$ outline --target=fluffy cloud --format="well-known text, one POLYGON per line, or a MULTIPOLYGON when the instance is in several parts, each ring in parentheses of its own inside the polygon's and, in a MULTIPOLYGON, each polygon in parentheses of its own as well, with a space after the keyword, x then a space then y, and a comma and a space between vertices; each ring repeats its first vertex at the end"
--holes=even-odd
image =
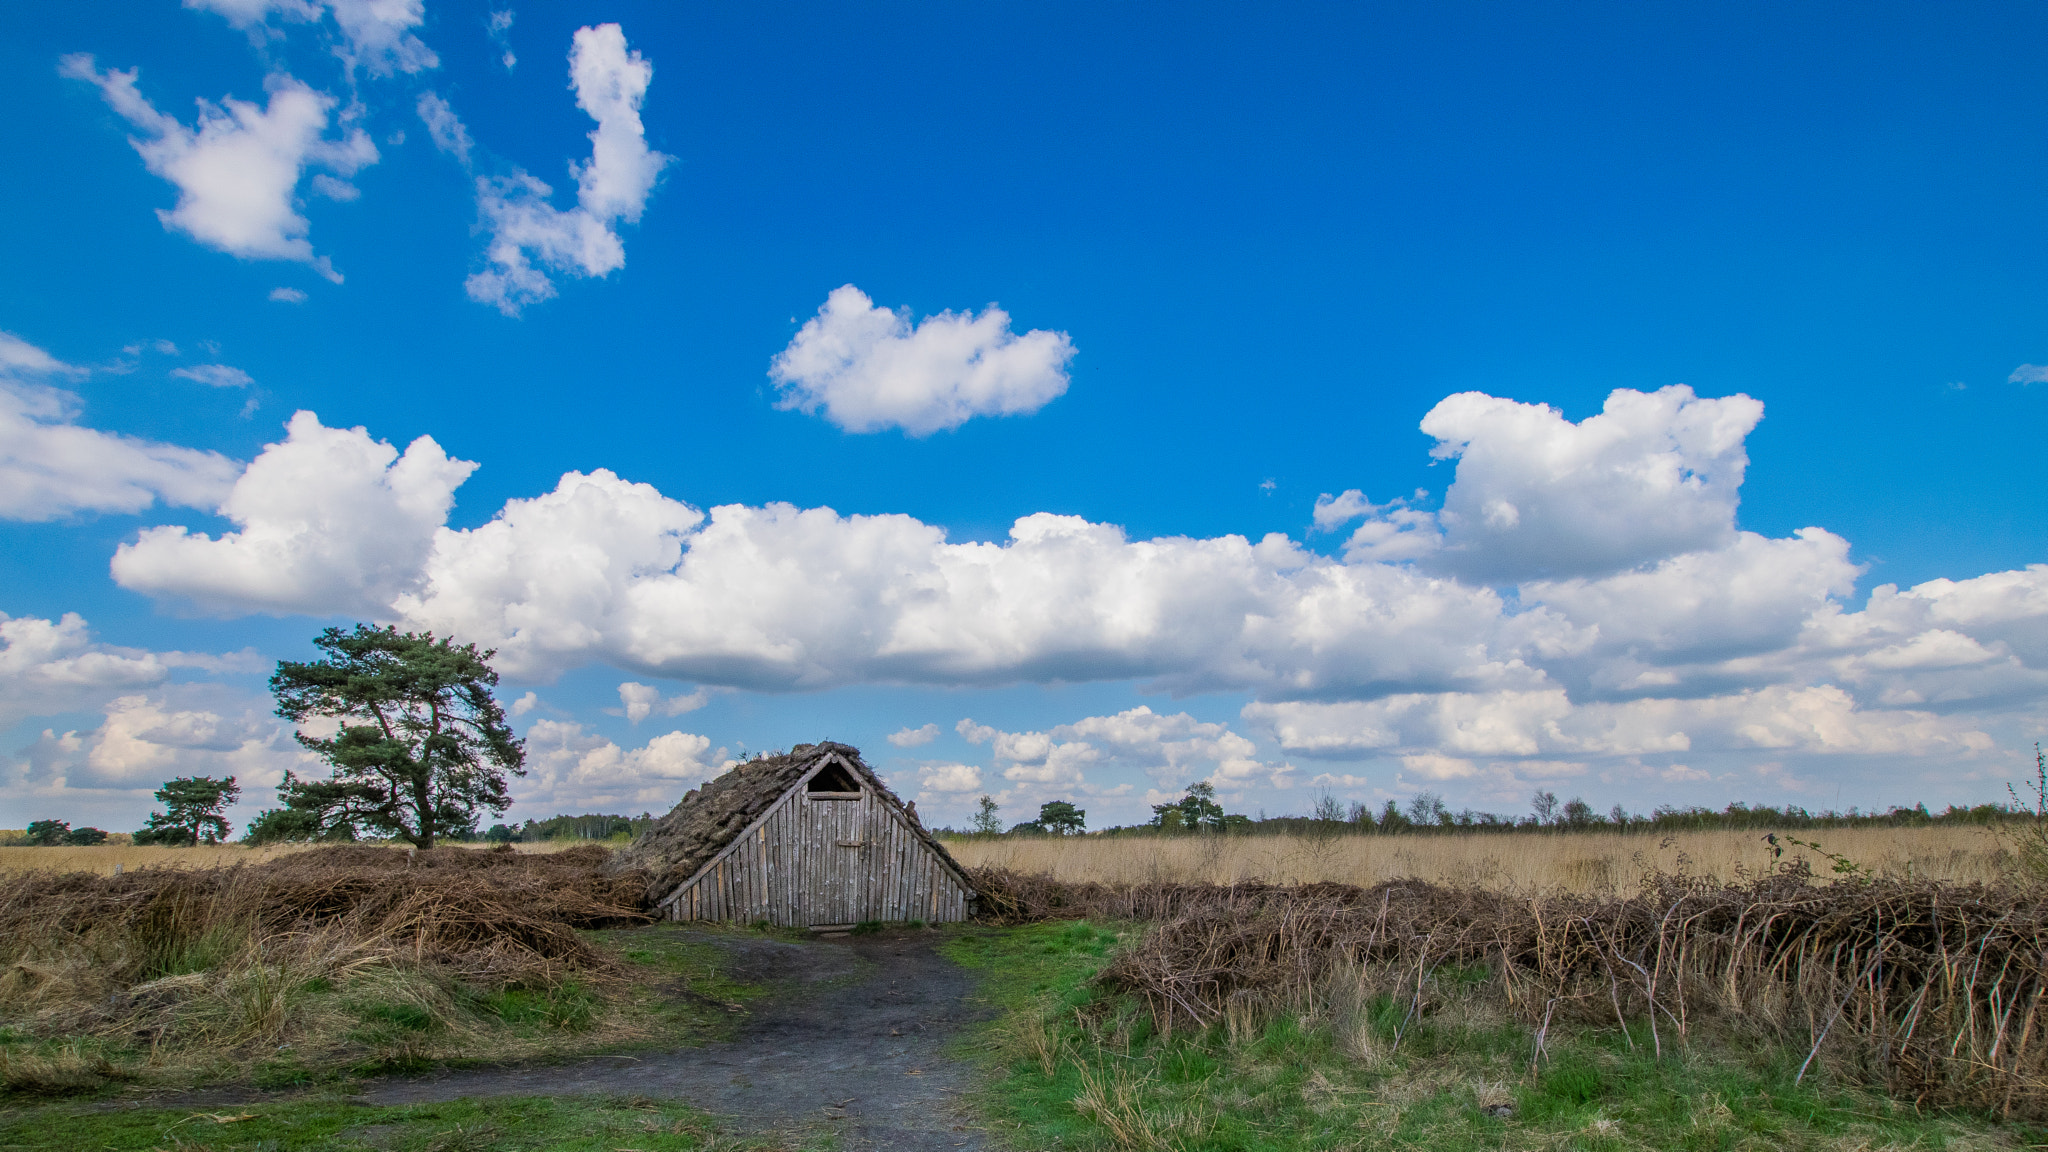
POLYGON ((180 667, 219 671, 250 671, 254 657, 246 653, 227 657, 177 652, 158 652, 103 644, 94 640, 84 618, 68 612, 58 620, 34 617, 11 617, 0 611, 0 731, 28 717, 100 708, 110 696, 160 684, 180 667))
POLYGON ((938 724, 928 723, 917 729, 906 727, 888 736, 888 741, 897 748, 906 748, 922 746, 933 742, 939 734, 938 724))
POLYGON ((436 54, 410 32, 424 21, 423 0, 328 0, 328 5, 348 44, 348 51, 341 54, 346 61, 366 68, 373 74, 389 74, 394 71, 413 73, 438 66, 436 54))
MULTIPOLYGON (((1762 417, 1763 405, 1744 395, 1705 400, 1681 384, 1647 394, 1621 388, 1610 394, 1601 413, 1575 425, 1553 408, 1474 393, 1459 393, 1440 402, 1423 418, 1421 429, 1438 440, 1431 455, 1458 461, 1457 475, 1435 520, 1441 537, 1432 541, 1418 516, 1374 515, 1351 540, 1354 559, 1400 560, 1422 555, 1428 567, 1469 580, 1499 585, 1533 579, 1599 576, 1686 553, 1722 547, 1734 538, 1739 488, 1747 465, 1744 439, 1762 417)), ((1349 512, 1357 505, 1331 503, 1331 512, 1349 512)))
POLYGON ((1199 721, 1187 713, 1160 715, 1144 705, 1114 715, 1089 717, 1042 732, 1007 732, 963 718, 955 728, 971 744, 988 744, 1002 777, 1011 784, 997 799, 1040 798, 1060 793, 1114 797, 1129 793, 1130 785, 1107 787, 1091 784, 1087 773, 1115 767, 1143 772, 1159 784, 1176 789, 1205 778, 1227 793, 1257 783, 1283 788, 1291 785, 1290 766, 1259 761, 1254 743, 1223 724, 1199 721))
POLYGON ((665 812, 689 790, 733 766, 722 747, 713 752, 709 738, 676 730, 656 737, 639 748, 626 749, 573 723, 543 719, 535 722, 526 733, 528 776, 513 783, 514 800, 528 813, 614 811, 630 815, 639 810, 665 812))
POLYGON ((279 287, 271 290, 267 298, 274 302, 297 304, 303 303, 309 298, 303 290, 287 287, 279 287))
POLYGON ((1695 699, 1656 698, 1574 705, 1560 688, 1533 692, 1406 694, 1370 701, 1335 702, 1255 702, 1244 707, 1244 719, 1271 731, 1287 751, 1304 755, 1354 757, 1370 753, 1457 754, 1484 757, 1527 757, 1562 754, 1617 756, 1706 751, 1782 750, 1811 754, 1959 755, 1989 750, 1995 742, 1969 719, 1922 711, 1860 707, 1852 694, 1832 684, 1801 687, 1775 686, 1695 699))
POLYGON ((676 716, 702 707, 708 702, 709 694, 704 688, 685 695, 665 697, 658 688, 634 682, 625 682, 617 686, 624 713, 630 722, 636 724, 658 712, 665 716, 676 716))
POLYGON ((980 792, 983 787, 981 771, 978 767, 960 763, 941 763, 922 766, 919 771, 919 798, 951 798, 980 792))
POLYGON ((828 509, 723 506, 704 513, 606 473, 571 473, 548 496, 512 502, 487 526, 438 532, 419 590, 393 601, 390 611, 410 624, 469 636, 498 649, 508 672, 539 676, 595 659, 669 678, 751 689, 810 689, 874 681, 942 684, 1146 677, 1179 691, 1242 688, 1292 695, 1351 694, 1420 683, 1467 688, 1532 680, 1540 674, 1491 648, 1504 608, 1495 593, 1384 565, 1346 566, 1309 555, 1284 538, 1130 541, 1115 527, 1046 513, 1018 520, 1005 544, 949 544, 942 530, 905 516, 841 516, 828 509))
POLYGON ((1030 414, 1064 393, 1068 385, 1067 365, 1075 350, 1067 334, 1036 329, 1019 336, 1011 331, 1008 313, 992 305, 979 314, 943 312, 913 326, 908 309, 896 313, 878 306, 850 283, 832 291, 824 305, 771 364, 770 378, 782 388, 778 408, 818 412, 843 430, 866 433, 897 426, 914 437, 954 428, 976 416, 1030 414))
POLYGON ((213 611, 380 614, 417 581, 435 535, 452 505, 454 491, 477 465, 449 458, 430 437, 419 437, 401 455, 388 443, 372 440, 363 428, 345 430, 323 427, 313 413, 301 411, 289 421, 286 441, 268 446, 235 483, 219 510, 240 529, 214 538, 179 527, 153 527, 118 549, 111 566, 115 581, 132 590, 184 600, 213 611))
POLYGON ((243 819, 271 801, 271 791, 287 769, 303 774, 322 770, 318 758, 297 744, 288 728, 270 715, 268 700, 211 685, 171 685, 153 691, 126 693, 107 702, 101 724, 89 730, 47 729, 14 756, 0 780, 0 801, 14 811, 119 829, 139 826, 152 803, 151 792, 173 776, 234 776, 244 792, 243 804, 232 816, 243 819))
POLYGON ((0 331, 0 518, 31 521, 49 520, 82 511, 139 512, 160 499, 170 504, 209 509, 226 495, 238 465, 224 456, 95 430, 74 424, 80 404, 78 396, 40 382, 45 378, 84 375, 84 371, 65 364, 20 338, 0 331))
POLYGON ((169 374, 175 377, 192 380, 216 388, 239 388, 252 386, 255 382, 246 371, 223 364, 209 364, 173 369, 169 374))
POLYGON ((414 73, 439 66, 437 55, 412 32, 425 20, 422 0, 185 0, 185 7, 212 11, 226 18, 230 24, 259 38, 274 31, 270 22, 315 23, 330 11, 342 38, 333 52, 352 68, 362 67, 374 75, 389 75, 395 72, 414 73))
POLYGON ((306 263, 337 284, 341 278, 326 257, 316 256, 306 236, 310 224, 296 209, 293 196, 308 167, 317 165, 345 177, 380 159, 377 150, 360 127, 351 129, 337 139, 326 138, 329 112, 336 100, 286 75, 275 74, 267 79, 268 107, 229 98, 217 105, 201 99, 194 128, 156 110, 136 87, 137 69, 98 71, 90 55, 72 55, 63 58, 62 74, 97 85, 111 108, 144 134, 130 140, 149 170, 179 188, 179 202, 174 209, 157 213, 166 227, 183 232, 202 243, 239 257, 290 260, 306 263))
MULTIPOLYGON (((127 586, 200 600, 223 610, 353 611, 494 646, 508 675, 543 678, 595 661, 639 675, 620 699, 634 720, 669 706, 648 679, 771 691, 892 682, 951 686, 1140 679, 1173 692, 1238 691, 1256 698, 1243 716, 1294 755, 1387 761, 1428 780, 1526 781, 1562 765, 1730 755, 1979 759, 2048 694, 2048 566, 1878 590, 1852 611, 1858 571, 1845 540, 1816 527, 1773 539, 1733 527, 1734 485, 1755 406, 1667 391, 1615 394, 1603 415, 1574 426, 1544 407, 1464 399, 1447 454, 1458 461, 1450 509, 1512 496, 1519 527, 1558 534, 1605 556, 1567 575, 1534 561, 1563 547, 1508 532, 1470 533, 1446 515, 1411 533, 1435 542, 1415 561, 1319 556, 1286 537, 1130 540, 1118 527, 1046 513, 1019 518, 1004 541, 952 544, 942 529, 902 515, 844 516, 825 508, 723 506, 704 511, 608 472, 567 473, 551 493, 510 501, 488 524, 446 528, 448 496, 470 467, 421 442, 420 497, 401 516, 393 449, 302 416, 239 484, 227 510, 242 528, 219 541, 154 528, 116 559, 127 586), (270 455, 293 456, 301 433, 348 447, 259 479, 270 455), (1449 569, 1538 571, 1499 591, 1449 569), (1639 520, 1602 520, 1611 502, 1636 509, 1639 520), (1598 512, 1561 528, 1573 499, 1598 512)), ((1103 765, 1150 773, 1164 787, 1204 775, 1242 786, 1284 786, 1289 772, 1225 726, 1139 709, 1034 733, 963 724, 961 735, 990 747, 995 770, 1016 793, 1087 792, 1103 765)), ((1417 509, 1373 504, 1356 491, 1322 501, 1325 528, 1417 509)), ((896 733, 899 748, 937 734, 931 726, 896 733)))
MULTIPOLYGON (((614 227, 619 222, 637 223, 659 174, 672 158, 647 148, 639 112, 652 76, 652 65, 629 48, 618 24, 582 28, 574 35, 569 64, 578 107, 597 121, 590 161, 569 166, 578 187, 578 206, 565 212, 551 205, 552 188, 521 170, 508 177, 478 177, 478 211, 491 237, 486 253, 491 266, 465 281, 470 297, 514 316, 525 306, 553 297, 555 288, 549 272, 598 278, 624 266, 624 246, 614 227)), ((420 111, 443 150, 466 153, 466 134, 444 101, 431 111, 423 98, 420 111)))
MULTIPOLYGON (((501 666, 520 674, 545 675, 581 660, 576 655, 604 642, 611 628, 637 617, 648 577, 673 570, 681 558, 684 536, 702 521, 703 513, 663 496, 649 485, 630 483, 602 470, 590 475, 569 473, 552 492, 537 498, 510 501, 491 522, 476 529, 435 532, 420 591, 399 596, 389 608, 410 622, 437 621, 443 634, 459 627, 465 636, 498 636, 501 666), (578 611, 564 613, 564 596, 578 603, 578 611)), ((625 666, 672 674, 673 669, 649 662, 621 661, 625 666)), ((727 675, 697 679, 729 685, 735 661, 727 660, 727 675)))

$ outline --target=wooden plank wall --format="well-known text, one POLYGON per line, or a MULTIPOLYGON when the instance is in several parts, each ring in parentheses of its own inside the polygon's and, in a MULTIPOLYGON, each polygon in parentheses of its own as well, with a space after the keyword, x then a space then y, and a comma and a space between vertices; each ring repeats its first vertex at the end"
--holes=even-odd
POLYGON ((969 893, 894 811, 864 788, 858 800, 812 800, 800 786, 771 808, 766 820, 703 876, 664 901, 670 920, 725 920, 791 926, 889 921, 955 922, 967 918, 969 893))

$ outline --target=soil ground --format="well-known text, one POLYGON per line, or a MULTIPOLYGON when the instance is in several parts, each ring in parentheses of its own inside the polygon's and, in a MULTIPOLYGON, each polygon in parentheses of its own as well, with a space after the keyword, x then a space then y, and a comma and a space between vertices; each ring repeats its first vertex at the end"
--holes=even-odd
POLYGON ((481 1096, 553 1096, 597 1094, 683 1100, 726 1118, 738 1129, 809 1134, 831 1131, 839 1148, 980 1149, 985 1138, 961 1102, 972 1085, 973 1068, 945 1051, 962 1026, 994 1015, 975 999, 975 977, 936 951, 946 935, 911 929, 805 940, 658 925, 634 932, 715 947, 728 958, 721 972, 735 981, 767 987, 731 1039, 702 1046, 593 1058, 562 1064, 458 1070, 422 1078, 373 1081, 355 1098, 373 1104, 426 1103, 481 1096))

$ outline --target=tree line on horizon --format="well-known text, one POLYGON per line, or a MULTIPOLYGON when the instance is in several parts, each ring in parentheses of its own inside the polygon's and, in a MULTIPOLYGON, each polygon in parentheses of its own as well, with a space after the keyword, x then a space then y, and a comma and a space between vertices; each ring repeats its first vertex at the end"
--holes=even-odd
MULTIPOLYGON (((297 724, 312 718, 336 718, 341 724, 330 737, 295 732, 296 741, 326 761, 332 773, 325 779, 301 778, 288 771, 277 791, 282 805, 259 813, 242 837, 245 844, 391 839, 430 849, 438 840, 534 841, 567 837, 600 840, 636 835, 654 822, 652 816, 568 815, 477 831, 483 816, 510 808, 509 777, 524 776, 524 742, 513 733, 493 692, 500 678, 489 662, 495 651, 359 623, 351 631, 329 626, 313 641, 324 657, 311 662, 280 661, 270 683, 280 717, 297 724)), ((2048 823, 2048 762, 2037 747, 2036 803, 2030 808, 2010 787, 2012 803, 1930 810, 1923 804, 1877 812, 1836 812, 1735 802, 1721 808, 1663 806, 1638 815, 1616 804, 1603 814, 1579 796, 1562 801, 1548 789, 1534 793, 1529 814, 1507 816, 1465 808, 1454 811, 1434 792, 1422 791, 1403 804, 1389 798, 1378 808, 1322 792, 1307 816, 1227 813, 1209 780, 1195 783, 1178 799, 1154 805, 1146 823, 1097 830, 1096 835, 1469 832, 1619 830, 1623 831, 1884 826, 1942 823, 1989 824, 2022 817, 2048 823)), ((195 776, 170 779, 153 794, 161 806, 132 837, 134 844, 213 845, 227 841, 232 831, 223 811, 241 795, 236 779, 195 776)), ((966 831, 937 829, 955 835, 1065 836, 1087 833, 1085 810, 1066 798, 1043 802, 1034 818, 1004 827, 998 801, 984 793, 966 831)), ((30 823, 26 840, 44 846, 105 844, 107 832, 48 819, 30 823)))
MULTIPOLYGON (((1335 832, 1355 834, 1624 831, 1665 833, 1682 831, 1916 826, 1938 824, 1981 826, 2044 815, 2015 796, 2010 804, 1990 803, 1931 811, 1924 803, 1881 810, 1813 811, 1804 807, 1732 802, 1723 807, 1661 805, 1646 813, 1631 813, 1618 803, 1602 814, 1579 796, 1561 802, 1551 790, 1536 791, 1527 815, 1504 815, 1465 808, 1452 810, 1439 794, 1424 790, 1404 803, 1389 798, 1377 809, 1360 801, 1345 802, 1325 791, 1306 816, 1227 813, 1217 800, 1213 783, 1202 781, 1191 785, 1180 799, 1152 806, 1153 818, 1141 824, 1102 828, 1091 834, 1104 836, 1213 834, 1268 835, 1335 832)), ((1045 803, 1039 819, 1003 827, 998 802, 984 794, 965 831, 942 827, 941 832, 975 837, 1085 834, 1085 812, 1066 800, 1045 803)))

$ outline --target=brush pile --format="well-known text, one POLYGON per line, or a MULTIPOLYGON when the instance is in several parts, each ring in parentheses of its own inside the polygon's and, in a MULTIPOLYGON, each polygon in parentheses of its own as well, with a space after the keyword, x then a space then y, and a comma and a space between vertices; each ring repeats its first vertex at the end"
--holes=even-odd
POLYGON ((47 1007, 60 1002, 117 995, 132 985, 211 966, 228 958, 211 954, 237 948, 260 953, 311 947, 425 966, 481 987, 550 987, 571 972, 601 972, 609 962, 574 930, 649 922, 641 897, 645 877, 606 871, 607 849, 588 847, 541 855, 448 849, 412 854, 378 846, 330 846, 287 855, 260 864, 212 869, 140 869, 117 877, 85 873, 27 873, 0 878, 0 1008, 47 1007))
POLYGON ((977 876, 991 913, 1005 919, 1092 917, 1155 920, 1144 941, 1115 958, 1100 979, 1143 1000, 1160 1030, 1215 1024, 1250 1005, 1273 1009, 1313 1002, 1326 981, 1372 972, 1379 992, 1420 1015, 1441 992, 1440 971, 1484 969, 1490 991, 1535 1029, 1535 1051, 1555 1022, 1627 1024, 1663 1053, 1706 1023, 1761 1029, 1844 1072, 1924 1104, 1966 1106, 2029 1119, 2048 1119, 2048 905, 2038 892, 2015 886, 1872 879, 1819 884, 1801 867, 1788 867, 1734 884, 1652 874, 1634 895, 1515 894, 1399 881, 1372 886, 1142 885, 1118 889, 995 873, 977 876))

